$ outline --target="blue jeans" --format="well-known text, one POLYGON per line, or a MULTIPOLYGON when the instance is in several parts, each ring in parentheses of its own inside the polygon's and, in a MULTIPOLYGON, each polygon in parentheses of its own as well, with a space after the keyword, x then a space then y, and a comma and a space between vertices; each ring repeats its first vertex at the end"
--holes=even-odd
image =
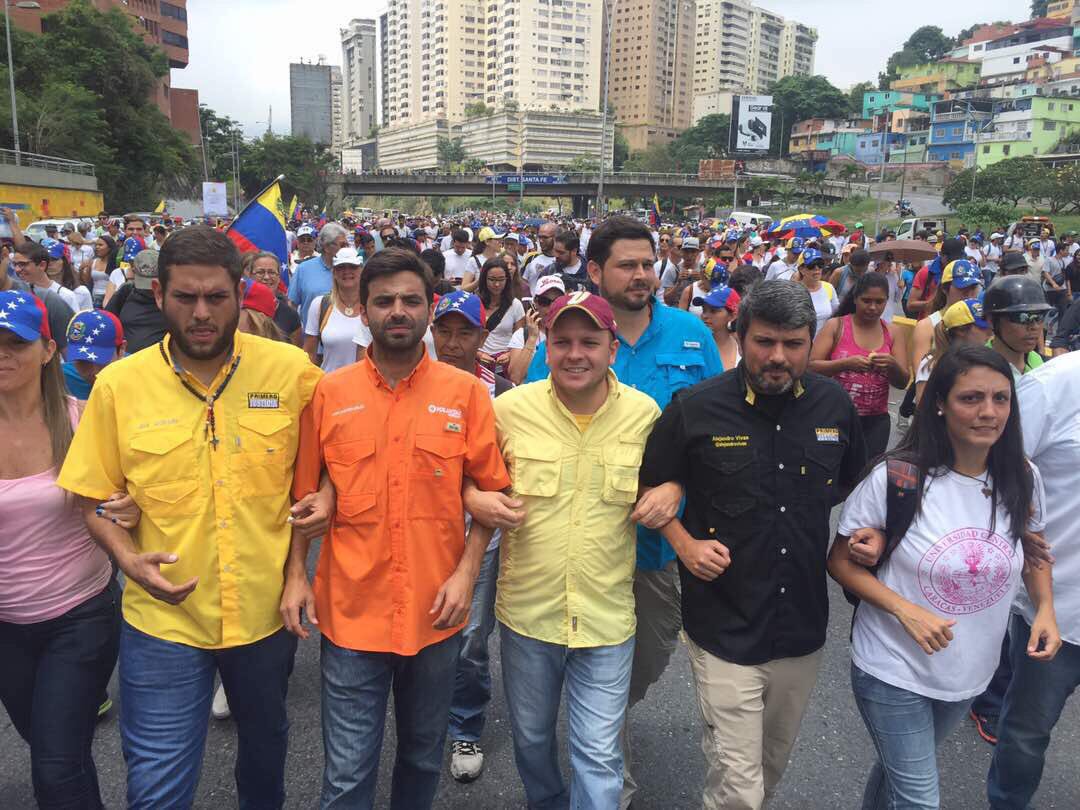
POLYGON ((102 808, 97 776, 91 750, 98 707, 116 662, 120 627, 120 589, 114 579, 103 590, 57 618, 24 625, 0 622, 0 697, 18 734, 30 745, 31 778, 38 807, 47 810, 102 808))
POLYGON ((1039 785, 1051 733, 1067 700, 1080 683, 1080 646, 1065 642, 1051 662, 1035 662, 1027 656, 1026 649, 1031 630, 1030 626, 1021 616, 1014 614, 1011 618, 1009 634, 1013 677, 1005 697, 998 732, 999 740, 994 752, 988 778, 988 804, 995 809, 1020 810, 1027 807, 1039 785))
POLYGON ((1009 635, 1007 631, 1003 639, 1001 653, 998 666, 989 685, 985 691, 974 700, 971 707, 973 713, 980 716, 988 717, 997 722, 1001 714, 1004 698, 1012 676, 1012 670, 1009 635))
POLYGON ((123 753, 127 766, 128 809, 191 808, 199 779, 214 686, 214 671, 219 672, 237 729, 237 757, 235 771, 240 810, 281 809, 285 799, 284 770, 288 737, 286 695, 298 639, 283 629, 252 644, 217 650, 202 649, 153 637, 123 623, 120 644, 120 729, 123 753))
POLYGON ((610 810, 618 807, 623 783, 623 758, 619 738, 627 706, 634 639, 616 645, 574 649, 526 637, 500 623, 501 654, 506 701, 512 727, 516 764, 523 782, 530 810, 610 810), (564 680, 566 684, 570 758, 572 777, 569 791, 559 768, 556 726, 564 680))
POLYGON ((861 670, 853 664, 851 674, 854 696, 864 722, 877 750, 878 758, 871 771, 864 793, 862 810, 937 810, 940 805, 939 780, 935 750, 961 721, 970 706, 971 700, 950 702, 929 698, 886 683, 861 670))
POLYGON ((460 632, 411 656, 348 650, 322 637, 322 723, 325 763, 321 807, 325 810, 370 810, 374 807, 376 783, 388 697, 393 691, 397 746, 391 789, 390 810, 423 810, 432 806, 440 777, 452 690, 461 642, 460 632))
POLYGON ((486 551, 475 585, 468 621, 461 633, 462 640, 455 680, 455 686, 449 714, 449 735, 451 740, 478 742, 483 732, 486 708, 491 696, 491 680, 489 662, 488 641, 495 624, 494 605, 499 563, 499 547, 486 551))

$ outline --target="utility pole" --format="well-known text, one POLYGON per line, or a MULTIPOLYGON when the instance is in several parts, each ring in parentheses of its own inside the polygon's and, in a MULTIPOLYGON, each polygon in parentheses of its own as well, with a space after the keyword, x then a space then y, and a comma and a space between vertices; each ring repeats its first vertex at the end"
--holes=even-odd
POLYGON ((273 104, 269 105, 268 118, 267 127, 268 125, 267 134, 272 134, 272 105, 273 104))
POLYGON ((234 211, 238 214, 240 210, 239 197, 240 188, 239 173, 239 156, 237 136, 239 131, 235 127, 232 131, 232 148, 234 191, 233 195, 234 201, 234 211))
POLYGON ((875 238, 880 231, 881 207, 883 186, 885 175, 885 167, 887 160, 887 147, 889 132, 889 119, 887 111, 885 116, 882 144, 882 163, 878 183, 877 202, 875 224, 875 238))
POLYGON ((606 44, 604 64, 604 79, 601 106, 602 117, 601 126, 600 166, 599 171, 596 204, 596 215, 602 218, 604 210, 604 183, 609 90, 611 81, 610 72, 614 16, 618 0, 611 0, 605 4, 607 30, 606 35, 606 44))

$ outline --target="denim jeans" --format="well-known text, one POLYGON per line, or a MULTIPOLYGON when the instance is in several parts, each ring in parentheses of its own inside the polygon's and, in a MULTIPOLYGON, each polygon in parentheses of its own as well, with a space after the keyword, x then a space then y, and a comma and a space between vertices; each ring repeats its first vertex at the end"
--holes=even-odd
POLYGON ((1005 697, 998 729, 999 740, 994 752, 988 777, 988 797, 990 807, 1003 810, 1021 810, 1027 807, 1039 785, 1051 732, 1059 719, 1065 703, 1080 683, 1080 646, 1065 642, 1051 662, 1035 662, 1027 656, 1026 649, 1031 630, 1030 626, 1021 616, 1013 614, 1009 630, 1010 652, 1013 676, 1005 697))
POLYGON ((618 645, 573 649, 523 636, 500 623, 501 656, 506 700, 512 727, 516 764, 523 782, 530 810, 611 810, 618 807, 623 781, 623 759, 619 738, 626 711, 634 645, 633 637, 618 645), (556 726, 564 681, 566 686, 572 784, 568 790, 559 767, 556 726))
POLYGON ((937 810, 940 806, 939 779, 935 750, 961 721, 970 706, 970 700, 950 702, 928 698, 886 683, 859 669, 853 663, 851 673, 854 696, 864 722, 877 750, 878 758, 871 771, 864 793, 862 810, 937 810))
POLYGON ((1000 718, 1005 695, 1012 677, 1012 671, 1009 636, 1007 632, 1003 639, 1001 653, 998 666, 987 689, 972 702, 971 711, 977 715, 988 717, 996 721, 1000 718))
POLYGON ((478 742, 483 732, 486 710, 491 694, 488 642, 495 623, 494 605, 499 563, 499 548, 495 547, 485 553, 475 585, 468 620, 461 633, 461 646, 455 679, 455 686, 449 714, 449 736, 451 740, 478 742))
POLYGON ((285 799, 284 770, 288 736, 286 697, 298 639, 283 629, 252 644, 217 650, 202 649, 153 637, 123 623, 120 644, 120 729, 123 752, 127 767, 128 810, 191 808, 199 779, 214 687, 214 671, 219 672, 237 729, 237 757, 235 771, 240 810, 281 809, 285 799))
POLYGON ((0 622, 0 698, 17 732, 30 744, 32 781, 38 806, 44 810, 102 808, 99 786, 91 749, 97 710, 116 662, 120 624, 120 588, 113 579, 103 591, 54 619, 23 625, 0 622))
POLYGON ((325 761, 321 807, 325 810, 370 810, 374 807, 376 782, 389 694, 393 691, 397 747, 391 787, 390 810, 423 810, 432 807, 441 772, 449 709, 461 643, 460 632, 411 656, 348 650, 322 637, 322 725, 325 761))

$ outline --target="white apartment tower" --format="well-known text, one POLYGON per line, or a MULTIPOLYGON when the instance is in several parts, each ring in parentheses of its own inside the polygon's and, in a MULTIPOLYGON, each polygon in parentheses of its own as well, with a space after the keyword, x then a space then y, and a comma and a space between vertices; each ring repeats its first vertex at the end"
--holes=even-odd
POLYGON ((347 144, 367 137, 377 121, 376 70, 376 21, 372 19, 352 19, 346 28, 340 30, 342 49, 342 141, 347 144))
POLYGON ((342 147, 344 129, 343 128, 344 109, 343 96, 343 84, 341 68, 337 66, 330 66, 331 123, 332 130, 331 147, 335 153, 342 147))
POLYGON ((512 100, 522 109, 599 109, 602 0, 389 0, 383 49, 386 61, 384 97, 386 125, 391 127, 413 124, 436 118, 463 120, 466 106, 480 102, 497 108, 512 100))
POLYGON ((693 71, 694 121, 708 113, 729 111, 731 94, 765 94, 772 83, 786 76, 812 74, 817 34, 815 29, 753 5, 747 0, 697 0, 697 24, 693 71))

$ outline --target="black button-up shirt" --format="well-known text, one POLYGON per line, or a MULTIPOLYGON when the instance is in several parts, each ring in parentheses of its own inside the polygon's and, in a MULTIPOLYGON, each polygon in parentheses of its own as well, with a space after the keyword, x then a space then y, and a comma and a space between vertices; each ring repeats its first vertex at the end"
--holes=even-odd
POLYGON ((741 366, 678 393, 665 410, 648 440, 641 472, 642 483, 649 487, 676 480, 686 488, 686 506, 682 520, 691 537, 701 540, 717 539, 730 550, 730 568, 710 583, 696 577, 680 563, 683 623, 688 636, 706 651, 734 664, 755 665, 776 659, 809 654, 824 645, 828 616, 825 562, 830 541, 829 512, 855 484, 867 458, 858 416, 850 397, 834 380, 809 372, 784 396, 760 396, 747 387, 741 366))

